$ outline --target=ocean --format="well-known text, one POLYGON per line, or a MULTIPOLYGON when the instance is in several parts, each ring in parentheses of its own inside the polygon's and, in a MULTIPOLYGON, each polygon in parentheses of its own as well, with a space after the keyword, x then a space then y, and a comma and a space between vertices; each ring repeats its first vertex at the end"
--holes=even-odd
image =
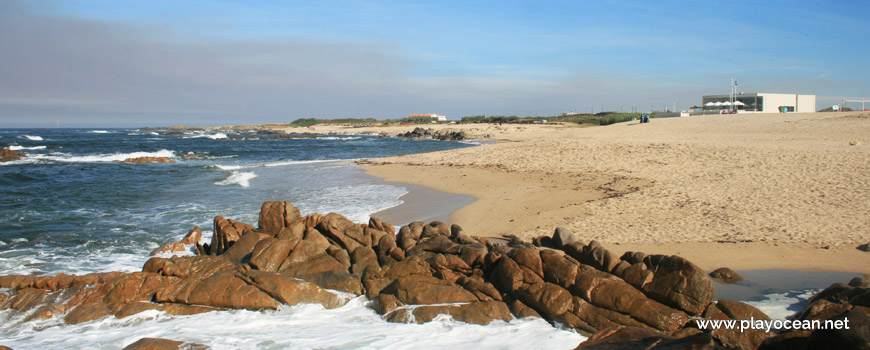
MULTIPOLYGON (((317 138, 261 140, 219 140, 237 135, 230 131, 186 132, 182 135, 165 135, 156 131, 132 129, 0 129, 0 146, 27 153, 28 157, 0 165, 0 275, 27 274, 31 275, 78 274, 106 271, 139 271, 153 249, 181 238, 192 225, 203 227, 203 241, 210 242, 213 217, 218 215, 255 225, 262 202, 281 199, 297 205, 303 214, 337 212, 356 222, 366 222, 372 213, 400 205, 409 188, 366 175, 350 160, 426 152, 474 146, 474 142, 414 140, 366 135, 321 136, 317 138), (172 158, 174 163, 125 164, 118 161, 143 156, 172 158)), ((360 348, 403 349, 408 347, 478 349, 537 348, 574 348, 586 337, 538 319, 497 321, 487 326, 469 325, 444 316, 424 325, 387 323, 366 305, 369 301, 359 296, 339 309, 327 310, 318 305, 299 305, 266 312, 222 311, 186 316, 171 316, 152 310, 122 319, 110 317, 70 326, 58 318, 26 322, 7 311, 0 311, 0 344, 19 349, 37 348, 54 349, 81 348, 118 349, 143 337, 158 337, 209 344, 213 349, 356 349, 360 348)), ((746 300, 776 315, 786 315, 801 304, 819 285, 792 291, 772 291, 746 300)))

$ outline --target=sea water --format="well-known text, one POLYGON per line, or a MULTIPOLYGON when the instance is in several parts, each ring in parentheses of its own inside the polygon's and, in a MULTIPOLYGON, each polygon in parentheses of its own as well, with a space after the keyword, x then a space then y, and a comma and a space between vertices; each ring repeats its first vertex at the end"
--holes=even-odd
MULTIPOLYGON (((0 270, 0 275, 24 274, 29 275, 81 274, 106 271, 140 271, 152 249, 181 238, 192 225, 203 228, 204 242, 210 242, 213 218, 218 215, 255 225, 262 202, 283 199, 299 207, 302 214, 337 212, 356 222, 367 222, 371 213, 399 205, 407 189, 364 174, 350 160, 471 147, 476 143, 408 139, 362 135, 266 140, 221 140, 229 137, 253 135, 231 131, 187 132, 182 135, 166 135, 154 130, 103 129, 0 129, 0 146, 27 153, 27 158, 0 164, 0 270), (133 157, 168 157, 175 163, 128 164, 119 162, 133 157)), ((470 325, 443 317, 423 325, 386 323, 367 304, 365 297, 357 297, 339 309, 327 310, 318 305, 300 305, 262 312, 240 310, 211 312, 197 315, 175 316, 152 310, 118 320, 112 316, 75 325, 65 324, 60 317, 28 322, 8 311, 0 311, 0 344, 22 349, 35 348, 59 349, 78 348, 119 349, 143 337, 160 337, 208 344, 216 349, 331 349, 382 348, 402 349, 411 347, 495 349, 502 348, 573 348, 585 338, 573 331, 557 328, 540 319, 498 321, 486 326, 470 325)))
MULTIPOLYGON (((273 140, 220 140, 241 134, 231 131, 187 132, 183 135, 165 135, 152 130, 103 129, 0 129, 0 146, 29 154, 21 160, 0 164, 0 270, 0 275, 23 274, 31 275, 78 274, 107 271, 139 272, 152 249, 181 238, 192 225, 203 227, 204 242, 210 241, 213 216, 217 215, 256 225, 261 203, 270 200, 287 200, 300 208, 302 214, 338 212, 357 222, 366 222, 370 214, 399 204, 407 188, 368 176, 347 161, 360 159, 470 147, 476 142, 418 141, 362 135, 273 140), (124 164, 120 160, 146 156, 171 158, 175 163, 124 164)), ((586 337, 537 318, 495 322, 486 326, 465 324, 443 316, 423 325, 386 323, 369 306, 365 297, 356 297, 340 308, 328 310, 318 305, 299 305, 261 312, 243 310, 219 311, 195 315, 175 316, 152 310, 121 319, 112 316, 75 325, 65 324, 60 317, 47 320, 26 321, 8 311, 0 311, 0 344, 22 349, 34 348, 57 349, 80 348, 119 349, 143 337, 159 337, 207 344, 216 349, 355 349, 456 348, 461 349, 574 348, 586 337)), ((776 318, 789 317, 821 286, 803 286, 790 291, 774 290, 742 298, 776 318)))

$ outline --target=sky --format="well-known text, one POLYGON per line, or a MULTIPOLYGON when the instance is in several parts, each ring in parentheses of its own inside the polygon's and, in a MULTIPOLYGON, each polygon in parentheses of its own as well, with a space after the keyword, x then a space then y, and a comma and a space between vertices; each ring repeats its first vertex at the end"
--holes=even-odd
POLYGON ((473 115, 551 116, 567 111, 584 112, 683 109, 700 104, 702 95, 728 94, 732 78, 737 78, 739 91, 815 94, 819 110, 845 98, 870 98, 870 71, 866 64, 870 46, 870 1, 598 1, 241 1, 0 0, 0 127, 127 127, 181 125, 229 125, 290 122, 299 118, 401 118, 409 114, 438 113, 454 120, 473 115))

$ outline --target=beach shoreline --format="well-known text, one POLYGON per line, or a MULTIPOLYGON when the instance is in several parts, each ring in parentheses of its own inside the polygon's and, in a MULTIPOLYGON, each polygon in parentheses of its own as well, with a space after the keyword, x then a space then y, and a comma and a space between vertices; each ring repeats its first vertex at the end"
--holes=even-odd
POLYGON ((360 161, 365 172, 389 181, 423 186, 439 191, 473 196, 476 201, 455 211, 449 218, 470 234, 481 236, 515 235, 528 241, 537 236, 551 235, 556 226, 564 226, 578 233, 585 240, 597 240, 619 255, 626 251, 681 255, 708 271, 725 265, 736 270, 781 269, 870 273, 870 255, 855 248, 868 241, 867 202, 870 186, 859 174, 866 174, 870 124, 870 112, 689 117, 658 120, 642 126, 633 121, 595 129, 565 126, 481 125, 476 128, 499 127, 498 144, 463 149, 360 161))

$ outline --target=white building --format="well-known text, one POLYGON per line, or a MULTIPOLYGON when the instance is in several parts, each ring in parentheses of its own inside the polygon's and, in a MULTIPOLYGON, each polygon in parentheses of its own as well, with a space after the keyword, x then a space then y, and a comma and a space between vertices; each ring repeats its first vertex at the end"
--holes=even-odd
MULTIPOLYGON (((788 112, 816 112, 816 95, 783 94, 773 93, 741 93, 734 96, 738 102, 736 109, 741 112, 777 113, 782 112, 781 108, 788 112)), ((702 105, 706 110, 731 109, 735 108, 729 105, 723 104, 730 101, 731 95, 710 95, 702 97, 702 105)))
POLYGON ((434 114, 409 114, 408 117, 410 118, 425 117, 429 117, 436 121, 446 121, 446 116, 442 115, 434 114))

